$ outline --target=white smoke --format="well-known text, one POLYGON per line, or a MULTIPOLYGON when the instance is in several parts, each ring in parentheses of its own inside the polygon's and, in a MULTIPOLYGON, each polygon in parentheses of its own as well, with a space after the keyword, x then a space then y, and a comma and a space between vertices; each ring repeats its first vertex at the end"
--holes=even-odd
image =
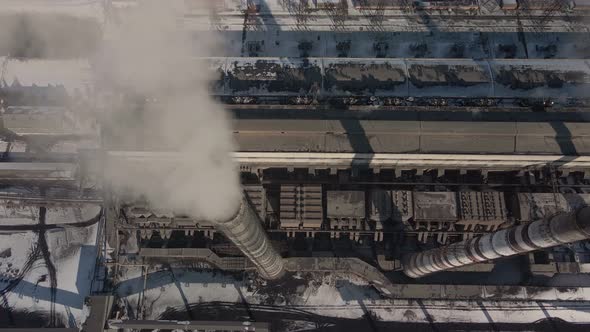
POLYGON ((237 211, 241 197, 238 174, 231 158, 233 147, 229 119, 224 108, 210 97, 209 86, 212 77, 208 65, 196 58, 214 55, 217 47, 214 38, 192 35, 182 25, 183 4, 173 1, 142 1, 140 6, 122 17, 118 25, 107 30, 106 40, 98 60, 97 72, 100 88, 117 92, 103 117, 104 125, 104 139, 108 149, 155 150, 180 153, 182 157, 163 163, 108 163, 105 171, 107 179, 116 191, 130 191, 136 197, 144 197, 155 207, 188 214, 198 218, 221 220, 232 217, 237 211), (122 99, 121 94, 135 96, 136 104, 129 103, 130 98, 122 99))

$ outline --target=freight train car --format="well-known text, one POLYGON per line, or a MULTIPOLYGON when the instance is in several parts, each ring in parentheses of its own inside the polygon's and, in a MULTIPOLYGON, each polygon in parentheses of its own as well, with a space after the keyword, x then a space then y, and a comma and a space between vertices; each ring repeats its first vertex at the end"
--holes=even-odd
POLYGON ((215 89, 214 93, 224 101, 236 103, 276 103, 280 104, 323 103, 340 103, 348 105, 448 105, 473 105, 488 106, 500 103, 523 105, 550 99, 564 104, 590 100, 586 93, 590 83, 590 62, 586 60, 484 60, 458 59, 376 59, 320 58, 293 59, 285 58, 228 58, 224 60, 218 58, 214 61, 221 66, 217 71, 223 73, 224 82, 215 85, 224 87, 215 89))
MULTIPOLYGON (((582 59, 558 60, 480 60, 464 59, 304 58, 195 58, 196 62, 206 61, 211 72, 199 79, 211 79, 211 94, 225 102, 236 104, 262 104, 297 105, 302 104, 411 106, 415 105, 436 106, 452 105, 459 106, 478 106, 509 105, 526 106, 559 104, 583 106, 590 103, 590 98, 586 92, 590 86, 590 60, 582 59)), ((100 73, 94 73, 91 63, 71 60, 59 61, 20 61, 0 59, 4 63, 3 78, 0 82, 0 97, 7 106, 61 105, 75 98, 86 98, 94 96, 96 82, 100 85, 103 78, 100 73)))

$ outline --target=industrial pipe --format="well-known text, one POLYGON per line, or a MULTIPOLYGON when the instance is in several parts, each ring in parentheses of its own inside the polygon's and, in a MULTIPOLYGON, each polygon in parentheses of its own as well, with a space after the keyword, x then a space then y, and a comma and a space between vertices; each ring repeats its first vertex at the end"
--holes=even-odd
POLYGON ((248 257, 257 268, 261 275, 267 279, 277 279, 283 276, 284 272, 284 263, 283 259, 280 255, 273 247, 267 235, 260 222, 257 214, 244 198, 237 213, 232 219, 224 221, 212 221, 216 228, 221 232, 248 257))
POLYGON ((412 254, 404 259, 403 270, 406 275, 413 278, 419 278, 434 273, 486 261, 494 260, 498 258, 511 256, 582 240, 590 239, 590 207, 587 206, 570 213, 563 212, 555 215, 553 217, 483 235, 442 247, 412 254))

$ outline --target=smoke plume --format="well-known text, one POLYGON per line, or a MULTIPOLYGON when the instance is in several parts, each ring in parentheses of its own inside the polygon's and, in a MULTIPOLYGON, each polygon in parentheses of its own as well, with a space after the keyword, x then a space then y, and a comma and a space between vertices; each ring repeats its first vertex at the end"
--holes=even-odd
POLYGON ((68 59, 91 56, 95 51, 101 34, 99 22, 88 18, 56 13, 16 12, 0 12, 0 56, 8 56, 19 59, 68 59))
POLYGON ((209 66, 197 58, 214 55, 216 47, 215 38, 192 35, 182 25, 182 5, 173 1, 142 1, 140 6, 123 16, 118 24, 106 30, 106 40, 98 57, 96 71, 99 90, 111 92, 103 116, 103 140, 108 150, 134 150, 178 152, 181 157, 153 163, 145 162, 138 163, 108 162, 105 171, 107 178, 115 190, 129 192, 135 197, 144 197, 154 207, 187 214, 197 218, 220 220, 231 218, 237 211, 241 197, 238 174, 231 158, 233 147, 229 119, 224 108, 210 97, 209 86, 212 77, 209 66))

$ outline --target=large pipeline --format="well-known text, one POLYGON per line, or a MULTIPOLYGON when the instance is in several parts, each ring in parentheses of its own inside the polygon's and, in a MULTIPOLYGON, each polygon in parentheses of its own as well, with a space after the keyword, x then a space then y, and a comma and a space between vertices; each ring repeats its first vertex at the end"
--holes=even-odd
POLYGON ((488 234, 442 247, 412 254, 404 258, 404 272, 408 277, 417 278, 434 273, 477 263, 520 254, 582 240, 590 239, 590 207, 584 207, 574 212, 568 213, 562 212, 552 217, 488 234))
POLYGON ((212 221, 216 228, 220 231, 249 258, 256 267, 261 275, 267 279, 277 279, 283 276, 284 272, 284 263, 283 259, 280 255, 273 247, 266 233, 258 219, 259 218, 257 214, 244 198, 239 209, 234 217, 225 221, 212 221))

